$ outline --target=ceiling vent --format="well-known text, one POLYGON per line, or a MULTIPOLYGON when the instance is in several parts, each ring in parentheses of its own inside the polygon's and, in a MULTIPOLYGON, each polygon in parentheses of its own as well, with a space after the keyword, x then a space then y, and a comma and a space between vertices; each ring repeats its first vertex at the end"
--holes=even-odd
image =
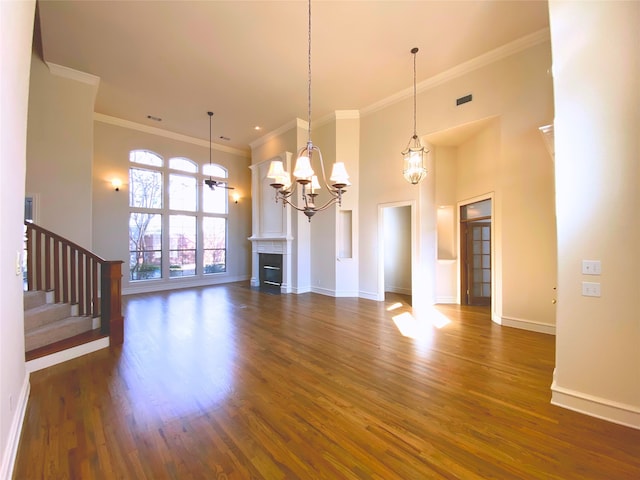
POLYGON ((465 103, 472 101, 472 95, 470 94, 456 99, 456 105, 459 106, 465 103))

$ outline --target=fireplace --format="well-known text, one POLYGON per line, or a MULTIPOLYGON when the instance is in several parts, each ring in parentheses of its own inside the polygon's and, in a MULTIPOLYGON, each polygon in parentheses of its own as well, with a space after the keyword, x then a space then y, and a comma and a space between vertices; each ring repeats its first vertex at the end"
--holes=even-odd
POLYGON ((283 208, 282 204, 274 202, 273 188, 269 185, 272 181, 267 175, 271 160, 281 160, 289 168, 292 154, 288 152, 283 152, 278 156, 250 166, 252 173, 252 236, 248 238, 252 243, 252 265, 251 286, 277 293, 292 293, 292 247, 293 237, 291 231, 291 212, 289 207, 283 208))
POLYGON ((279 292, 283 281, 282 262, 282 254, 260 253, 259 256, 259 274, 260 288, 271 291, 271 290, 279 292))

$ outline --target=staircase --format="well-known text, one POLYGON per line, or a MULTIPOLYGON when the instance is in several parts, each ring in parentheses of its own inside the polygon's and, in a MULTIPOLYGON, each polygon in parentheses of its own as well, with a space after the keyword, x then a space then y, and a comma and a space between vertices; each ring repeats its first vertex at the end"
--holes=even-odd
POLYGON ((27 364, 34 363, 32 368, 44 368, 60 361, 65 361, 98 348, 121 345, 124 339, 124 319, 121 314, 121 261, 109 261, 66 239, 31 222, 25 222, 25 278, 27 290, 24 294, 25 349, 27 364))
POLYGON ((26 291, 24 295, 25 350, 30 357, 34 351, 45 346, 50 346, 62 341, 67 341, 77 336, 100 328, 100 318, 93 319, 89 316, 77 316, 77 308, 67 303, 53 303, 53 292, 35 291, 26 291))

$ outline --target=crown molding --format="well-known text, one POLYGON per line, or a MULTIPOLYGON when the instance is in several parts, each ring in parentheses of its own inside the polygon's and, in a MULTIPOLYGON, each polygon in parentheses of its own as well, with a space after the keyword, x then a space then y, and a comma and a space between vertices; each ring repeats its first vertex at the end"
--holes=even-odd
MULTIPOLYGON (((416 93, 420 93, 459 77, 537 45, 546 42, 550 41, 550 28, 545 28, 514 41, 508 44, 504 45, 434 76, 422 81, 416 85, 416 93)), ((361 114, 364 116, 375 112, 405 99, 413 96, 413 86, 399 92, 360 110, 361 114)))
POLYGON ((266 143, 272 139, 292 129, 297 128, 304 129, 308 129, 308 122, 299 118, 295 118, 278 128, 266 134, 255 140, 249 144, 252 150, 266 143))
POLYGON ((338 120, 359 119, 360 117, 360 111, 358 110, 336 110, 332 115, 334 119, 338 120))
POLYGON ((100 82, 100 77, 50 62, 45 62, 51 74, 80 82, 93 86, 97 88, 100 82))
MULTIPOLYGON (((94 121, 122 127, 127 129, 140 131, 146 133, 203 147, 209 148, 209 141, 165 130, 155 127, 145 125, 95 112, 94 113, 94 121)), ((232 154, 245 158, 250 158, 250 152, 243 150, 223 145, 212 143, 211 149, 232 154)))
MULTIPOLYGON (((478 69, 542 43, 550 41, 550 28, 545 28, 516 40, 454 67, 439 74, 422 81, 416 85, 416 92, 420 93, 478 69)), ((360 110, 337 110, 316 120, 313 125, 321 126, 333 120, 350 119, 357 119, 413 96, 413 86, 399 92, 360 110)), ((251 149, 257 148, 272 139, 296 127, 308 130, 308 122, 297 118, 266 134, 250 143, 251 149)))

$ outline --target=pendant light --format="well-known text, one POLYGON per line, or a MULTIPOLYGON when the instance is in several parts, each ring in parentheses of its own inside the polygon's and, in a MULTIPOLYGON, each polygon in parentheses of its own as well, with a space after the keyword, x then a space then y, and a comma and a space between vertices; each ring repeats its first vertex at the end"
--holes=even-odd
POLYGON ((312 143, 311 136, 311 0, 308 0, 308 139, 307 144, 298 151, 296 163, 293 173, 296 181, 292 184, 290 173, 284 170, 283 161, 272 161, 268 172, 267 177, 273 180, 272 186, 276 192, 275 202, 282 201, 283 206, 290 205, 295 209, 304 213, 310 221, 312 216, 317 212, 325 209, 334 204, 341 205, 342 195, 350 184, 347 172, 343 162, 334 163, 329 183, 326 179, 323 159, 319 148, 312 143), (312 166, 314 153, 317 155, 324 184, 330 196, 327 203, 319 207, 315 206, 315 199, 318 195, 317 191, 322 188, 312 166), (301 204, 297 206, 292 198, 298 184, 301 189, 301 204))
POLYGON ((406 180, 412 184, 417 184, 426 177, 427 171, 425 165, 425 154, 428 153, 421 144, 417 134, 416 119, 416 55, 419 49, 415 47, 410 51, 413 55, 413 89, 414 125, 413 134, 409 141, 405 150, 401 153, 403 156, 403 175, 406 180))

